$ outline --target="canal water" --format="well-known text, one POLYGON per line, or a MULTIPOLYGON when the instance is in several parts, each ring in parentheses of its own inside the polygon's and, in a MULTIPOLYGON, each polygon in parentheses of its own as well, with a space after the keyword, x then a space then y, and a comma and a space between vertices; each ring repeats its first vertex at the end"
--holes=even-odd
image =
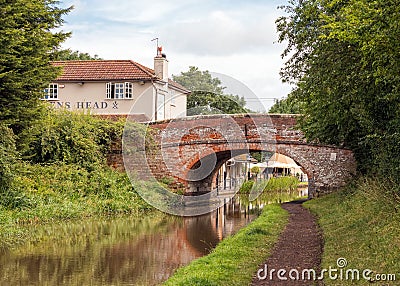
POLYGON ((0 254, 0 285, 156 285, 164 281, 178 268, 187 264, 194 259, 207 254, 224 238, 236 232, 258 216, 264 203, 262 199, 251 203, 244 198, 236 197, 219 209, 209 214, 196 217, 177 217, 158 213, 140 218, 134 218, 127 216, 120 217, 87 219, 31 227, 31 231, 36 240, 27 242, 23 246, 4 252, 0 254))

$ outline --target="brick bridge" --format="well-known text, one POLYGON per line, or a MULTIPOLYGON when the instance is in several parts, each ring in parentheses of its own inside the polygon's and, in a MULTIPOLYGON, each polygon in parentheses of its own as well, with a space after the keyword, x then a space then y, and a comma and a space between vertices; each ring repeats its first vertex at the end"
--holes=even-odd
POLYGON ((183 184, 187 192, 209 191, 214 187, 218 170, 230 158, 253 151, 267 151, 276 152, 292 158, 300 166, 309 179, 309 193, 311 197, 332 191, 344 185, 349 178, 356 173, 356 164, 353 154, 350 150, 333 146, 309 143, 305 139, 302 132, 295 128, 297 116, 293 115, 261 114, 239 114, 235 115, 218 115, 196 116, 148 123, 153 133, 156 152, 147 152, 143 157, 127 159, 124 166, 131 169, 134 165, 140 177, 153 176, 158 179, 168 176, 183 184))

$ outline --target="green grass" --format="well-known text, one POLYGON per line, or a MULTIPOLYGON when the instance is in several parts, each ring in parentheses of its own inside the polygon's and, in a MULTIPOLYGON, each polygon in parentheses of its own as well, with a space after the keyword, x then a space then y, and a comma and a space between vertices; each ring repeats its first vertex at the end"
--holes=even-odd
MULTIPOLYGON (((376 273, 387 274, 392 273, 397 275, 397 282, 379 282, 374 285, 400 285, 400 199, 388 182, 364 178, 340 192, 309 201, 304 205, 319 217, 319 223, 323 231, 324 245, 322 268, 337 267, 336 262, 338 258, 345 258, 348 263, 347 269, 371 269, 376 273)), ((356 281, 336 281, 325 279, 326 285, 366 285, 370 283, 362 279, 356 283, 356 281)))
POLYGON ((125 173, 118 172, 106 166, 98 167, 93 171, 74 165, 59 163, 45 165, 37 164, 31 164, 20 162, 16 168, 18 171, 14 177, 12 190, 0 193, 0 248, 10 248, 29 239, 30 234, 26 226, 29 225, 45 223, 59 220, 76 219, 98 215, 132 214, 137 215, 153 210, 137 193, 136 189, 144 186, 139 185, 133 186, 125 173))
POLYGON ((265 206, 263 212, 257 219, 234 235, 225 239, 208 255, 194 261, 185 267, 178 269, 172 277, 162 285, 199 285, 203 286, 214 285, 247 285, 250 283, 260 264, 264 262, 269 255, 271 250, 288 221, 288 213, 277 204, 265 206))
POLYGON ((254 185, 255 184, 257 185, 254 187, 260 186, 264 186, 264 192, 274 193, 278 192, 287 191, 295 191, 299 185, 300 184, 299 180, 295 177, 288 176, 284 176, 284 177, 273 178, 266 180, 262 180, 261 182, 247 181, 243 183, 239 190, 240 193, 245 194, 249 194, 252 189, 254 185))

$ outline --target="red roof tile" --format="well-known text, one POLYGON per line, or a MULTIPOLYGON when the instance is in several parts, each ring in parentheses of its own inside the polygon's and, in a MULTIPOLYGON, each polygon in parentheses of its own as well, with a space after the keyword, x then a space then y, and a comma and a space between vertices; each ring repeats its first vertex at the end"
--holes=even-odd
MULTIPOLYGON (((93 81, 116 80, 145 80, 158 79, 155 75, 154 70, 130 60, 72 60, 70 61, 56 61, 52 62, 52 66, 63 67, 63 73, 55 80, 60 81, 93 81)), ((181 85, 169 79, 169 85, 181 90, 186 93, 191 92, 181 85)))
POLYGON ((109 80, 142 80, 155 78, 154 71, 144 67, 139 64, 129 60, 97 60, 77 61, 58 61, 52 62, 53 65, 63 67, 63 73, 56 79, 59 81, 72 81, 109 80))

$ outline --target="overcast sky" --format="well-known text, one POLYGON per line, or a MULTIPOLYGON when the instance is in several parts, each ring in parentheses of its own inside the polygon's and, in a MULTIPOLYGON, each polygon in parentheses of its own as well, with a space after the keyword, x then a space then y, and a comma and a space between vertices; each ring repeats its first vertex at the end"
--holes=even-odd
POLYGON ((179 75, 181 71, 187 71, 189 66, 197 66, 201 70, 208 70, 217 74, 225 75, 223 82, 229 91, 246 97, 250 107, 262 111, 262 106, 253 98, 257 96, 267 110, 273 103, 272 98, 282 98, 289 93, 291 87, 280 82, 279 71, 284 63, 280 56, 285 46, 277 43, 278 36, 276 32, 275 20, 284 13, 278 6, 287 4, 285 0, 250 0, 246 1, 208 0, 152 0, 148 1, 122 0, 64 0, 63 6, 74 5, 74 10, 65 17, 66 22, 62 30, 72 31, 72 37, 65 42, 63 47, 88 53, 106 59, 131 59, 149 67, 153 68, 153 58, 156 53, 156 43, 150 40, 157 37, 169 61, 169 74, 179 75))

